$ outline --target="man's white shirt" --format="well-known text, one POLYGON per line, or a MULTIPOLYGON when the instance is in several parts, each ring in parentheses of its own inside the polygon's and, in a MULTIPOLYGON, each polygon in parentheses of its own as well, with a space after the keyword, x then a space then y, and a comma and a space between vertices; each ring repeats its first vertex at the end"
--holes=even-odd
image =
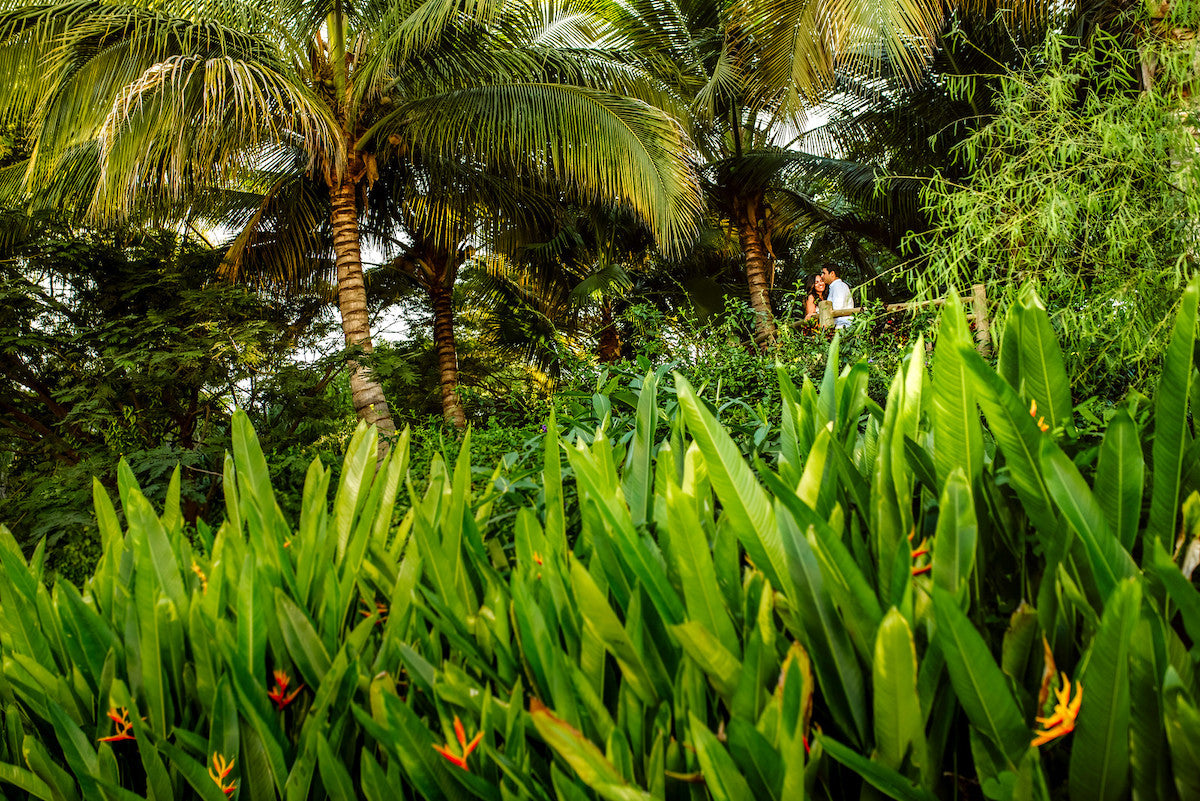
MULTIPOLYGON (((828 297, 835 311, 854 308, 851 290, 847 283, 839 278, 829 285, 828 297)), ((854 316, 835 317, 835 326, 839 328, 850 326, 854 316)))

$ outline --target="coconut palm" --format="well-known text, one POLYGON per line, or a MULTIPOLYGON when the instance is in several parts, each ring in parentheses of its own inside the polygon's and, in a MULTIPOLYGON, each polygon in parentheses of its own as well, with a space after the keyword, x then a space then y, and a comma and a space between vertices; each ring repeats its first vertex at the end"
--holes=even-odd
MULTIPOLYGON (((579 63, 548 48, 522 48, 512 35, 524 18, 494 0, 291 0, 154 3, 153 7, 70 0, 46 4, 11 4, 0 18, 0 67, 13 79, 0 93, 4 113, 34 119, 37 147, 16 182, 27 195, 70 207, 94 220, 178 217, 184 208, 212 213, 241 208, 246 197, 261 197, 260 208, 239 220, 246 226, 229 259, 230 272, 237 273, 244 248, 265 242, 276 274, 298 282, 327 251, 347 345, 365 354, 372 350, 362 262, 360 225, 369 189, 382 173, 416 164, 433 183, 465 163, 500 176, 552 175, 577 196, 621 200, 642 216, 663 243, 677 243, 689 237, 699 200, 678 125, 642 100, 604 92, 602 85, 637 94, 637 79, 616 66, 579 63), (311 246, 327 232, 329 251, 311 246)), ((359 416, 387 430, 394 428, 381 388, 364 366, 355 364, 350 375, 354 405, 359 416)))
MULTIPOLYGON (((960 10, 1007 13, 1017 26, 1042 17, 1055 5, 1041 0, 963 0, 947 3, 912 0, 734 0, 731 4, 710 0, 664 3, 653 0, 624 0, 618 24, 627 46, 639 54, 687 103, 689 130, 701 154, 708 198, 714 211, 724 218, 742 248, 749 301, 756 314, 755 340, 762 346, 773 340, 776 331, 770 298, 775 276, 775 239, 795 220, 811 224, 827 213, 815 208, 812 197, 796 190, 795 177, 813 167, 814 157, 794 149, 796 137, 806 127, 805 110, 836 95, 846 76, 865 82, 892 76, 904 85, 923 78, 949 17, 960 10)), ((873 168, 857 173, 873 184, 873 168)))

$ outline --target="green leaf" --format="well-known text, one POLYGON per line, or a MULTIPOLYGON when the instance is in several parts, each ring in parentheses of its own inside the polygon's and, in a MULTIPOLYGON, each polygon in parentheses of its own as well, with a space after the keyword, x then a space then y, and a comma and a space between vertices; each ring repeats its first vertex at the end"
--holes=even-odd
POLYGON ((761 570, 775 589, 789 595, 791 587, 786 582, 789 575, 786 554, 779 534, 770 500, 741 455, 740 450, 722 426, 705 406, 685 378, 676 372, 674 376, 680 405, 688 428, 704 456, 711 482, 735 533, 757 568, 761 570))
POLYGON ((801 626, 801 640, 812 658, 822 694, 840 728, 857 743, 865 743, 867 739, 866 691, 861 670, 845 627, 824 587, 824 581, 819 564, 810 544, 787 507, 777 500, 777 513, 790 559, 794 595, 790 599, 801 626))
POLYGON ((851 769, 871 785, 889 797, 901 801, 936 801, 936 796, 917 786, 895 771, 863 756, 852 749, 822 734, 817 741, 821 748, 833 759, 851 769))
POLYGON ((1029 518, 1043 535, 1062 548, 1063 538, 1040 467, 1041 438, 1048 435, 1040 431, 1020 398, 973 349, 962 348, 960 352, 976 383, 978 401, 984 412, 992 433, 1010 468, 1010 483, 1016 491, 1029 518))
POLYGON ((318 764, 322 784, 332 801, 358 801, 359 796, 348 772, 341 760, 333 750, 328 741, 322 734, 316 733, 318 764))
POLYGON ((1047 438, 1042 441, 1041 462, 1047 487, 1063 515, 1080 537, 1088 554, 1090 568, 1103 602, 1114 589, 1118 582, 1137 573, 1137 567, 1128 553, 1108 530, 1102 510, 1074 464, 1053 441, 1047 438))
POLYGON ((978 528, 971 485, 960 466, 955 466, 944 481, 939 507, 939 513, 932 559, 932 577, 935 584, 951 594, 963 605, 969 596, 970 577, 974 567, 978 537, 978 528))
POLYGON ((1134 798, 1167 799, 1174 797, 1174 782, 1171 775, 1170 760, 1162 758, 1168 751, 1162 704, 1162 680, 1167 666, 1159 664, 1161 643, 1163 622, 1157 616, 1143 615, 1135 627, 1129 650, 1130 716, 1130 747, 1129 756, 1131 780, 1134 798))
POLYGON ((612 654, 631 688, 647 705, 656 706, 659 699, 651 676, 640 654, 590 574, 576 559, 572 558, 570 572, 578 606, 586 626, 605 646, 612 654))
POLYGON ((961 355, 961 349, 973 347, 962 307, 956 292, 952 292, 943 307, 932 374, 932 420, 934 439, 934 463, 938 479, 944 485, 956 466, 962 469, 970 484, 974 485, 982 469, 983 459, 982 431, 975 399, 974 386, 961 355))
POLYGON ((376 445, 377 433, 374 428, 368 429, 365 423, 360 421, 348 445, 333 506, 333 521, 336 534, 336 559, 340 562, 344 556, 350 540, 352 527, 356 516, 366 499, 373 480, 377 450, 376 445))
POLYGON ((1037 404, 1037 418, 1044 417, 1051 430, 1072 423, 1073 408, 1070 393, 1070 382, 1066 374, 1062 352, 1043 303, 1037 296, 1031 284, 1027 283, 1022 287, 1020 299, 1014 307, 1007 323, 1015 329, 1019 345, 1020 375, 1025 391, 1037 404))
POLYGON ((924 719, 917 687, 917 657, 911 629, 903 616, 894 606, 884 617, 878 629, 873 662, 873 697, 875 744, 874 760, 891 769, 900 771, 907 758, 921 773, 924 784, 929 785, 936 779, 928 763, 924 730, 924 719))
POLYGON ((329 669, 331 661, 329 654, 308 617, 281 589, 276 588, 275 593, 276 613, 282 636, 293 662, 308 686, 317 687, 329 669))
POLYGON ((1131 550, 1137 537, 1144 482, 1144 459, 1136 425, 1126 408, 1119 408, 1109 421, 1100 450, 1095 480, 1095 495, 1110 526, 1126 550, 1131 550))
POLYGON ((728 651, 700 621, 689 621, 669 628, 683 648, 684 652, 698 664, 709 678, 717 692, 730 705, 737 690, 742 671, 742 667, 735 656, 728 651))
MULTIPOLYGON (((157 740, 156 745, 167 759, 170 764, 188 783, 202 801, 225 801, 226 797, 208 773, 208 766, 199 763, 180 748, 165 740, 157 740)), ((237 773, 232 773, 226 780, 237 780, 237 773)), ((233 755, 223 755, 231 758, 233 755)))
POLYGON ((649 516, 653 499, 651 484, 653 477, 653 459, 655 432, 658 418, 657 399, 657 378, 653 372, 648 372, 643 379, 638 401, 633 443, 626 461, 622 486, 635 525, 643 525, 649 516))
POLYGON ((716 737, 695 714, 689 713, 689 732, 698 757, 706 788, 716 801, 754 801, 754 796, 740 770, 716 737))
POLYGON ((0 764, 0 783, 10 784, 42 801, 53 801, 54 797, 50 787, 32 772, 17 766, 8 764, 0 764))
MULTIPOLYGON (((739 717, 732 717, 729 722, 727 736, 729 750, 758 801, 782 801, 781 791, 784 779, 786 757, 780 753, 764 735, 749 722, 739 717)), ((798 760, 802 763, 804 759, 802 749, 798 760)))
POLYGON ((1169 666, 1164 680, 1163 699, 1164 720, 1174 780, 1181 799, 1191 799, 1200 798, 1200 713, 1175 670, 1169 666))
POLYGON ((1003 674, 995 662, 986 644, 960 609, 954 597, 936 586, 933 591, 933 604, 936 622, 935 636, 943 653, 954 690, 970 722, 994 745, 1005 760, 1005 766, 1014 773, 1029 746, 1031 736, 1003 674))
POLYGON ((1148 543, 1150 552, 1143 559, 1147 566, 1147 572, 1155 577, 1162 585, 1170 599, 1177 605, 1187 634, 1195 643, 1200 635, 1200 594, 1194 584, 1183 575, 1179 567, 1165 551, 1161 542, 1155 541, 1148 543))
POLYGON ((1152 454, 1153 473, 1149 519, 1145 535, 1155 537, 1168 546, 1173 543, 1180 509, 1179 501, 1181 469, 1190 438, 1188 427, 1188 400, 1194 368, 1194 348, 1196 336, 1197 305, 1200 300, 1200 275, 1192 279, 1182 296, 1171 341, 1165 356, 1155 404, 1155 429, 1152 454))
POLYGON ((740 646, 729 612, 723 603, 707 535, 696 514, 693 500, 672 482, 668 482, 666 494, 667 526, 659 532, 669 540, 669 549, 683 594, 689 617, 701 624, 716 637, 725 650, 735 657, 740 656, 740 646))
POLYGON ((599 748, 578 731, 556 716, 535 700, 531 704, 529 716, 541 738, 561 757, 566 761, 584 783, 603 797, 615 801, 652 801, 649 795, 627 785, 624 778, 606 758, 599 748))
POLYGON ((1078 677, 1076 692, 1085 692, 1079 714, 1071 751, 1069 785, 1071 798, 1110 801, 1127 796, 1130 776, 1129 741, 1131 708, 1129 682, 1129 649, 1141 602, 1141 586, 1134 577, 1122 582, 1106 607, 1099 630, 1093 639, 1078 677))

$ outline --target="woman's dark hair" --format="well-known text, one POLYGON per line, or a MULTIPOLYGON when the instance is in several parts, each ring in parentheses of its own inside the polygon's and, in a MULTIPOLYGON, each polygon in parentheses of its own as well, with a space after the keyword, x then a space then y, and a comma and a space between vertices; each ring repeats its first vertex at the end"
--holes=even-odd
POLYGON ((824 295, 818 295, 816 291, 815 285, 819 277, 820 276, 807 276, 805 279, 805 289, 807 294, 824 300, 824 295))

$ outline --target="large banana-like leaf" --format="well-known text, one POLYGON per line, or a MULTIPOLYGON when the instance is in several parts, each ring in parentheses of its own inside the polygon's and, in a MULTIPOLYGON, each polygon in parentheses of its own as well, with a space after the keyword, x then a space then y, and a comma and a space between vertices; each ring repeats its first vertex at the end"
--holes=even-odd
POLYGON ((553 714, 544 706, 535 701, 531 703, 529 717, 544 741, 567 762, 583 782, 608 801, 652 801, 651 796, 628 785, 624 778, 598 748, 577 730, 553 714))
POLYGON ((952 293, 945 303, 941 317, 932 377, 932 420, 934 439, 934 462, 939 482, 945 483, 955 467, 961 467, 972 486, 978 478, 983 465, 983 442, 978 410, 976 406, 974 385, 962 359, 962 349, 972 345, 965 318, 957 293, 952 293))
POLYGON ((854 771, 873 787, 882 792, 888 797, 902 801, 936 801, 936 796, 923 788, 915 785, 898 772, 863 756, 845 745, 822 735, 818 741, 822 749, 831 757, 854 771))
POLYGON ((615 658, 629 684, 647 705, 656 705, 659 699, 655 682, 642 657, 590 574, 578 561, 573 560, 571 566, 571 582, 586 626, 605 646, 615 658))
POLYGON ((1191 439, 1187 422, 1188 402, 1194 370, 1194 348, 1196 336, 1197 306, 1200 301, 1200 276, 1190 282, 1181 299, 1170 344, 1165 356, 1155 404, 1155 430, 1152 454, 1152 486, 1149 519, 1145 535, 1157 538, 1169 545, 1173 542, 1178 518, 1181 472, 1184 456, 1191 439))
POLYGON ((782 503, 777 501, 776 514, 780 522, 788 552, 795 594, 791 600, 803 631, 797 632, 812 658, 821 691, 840 729, 858 745, 867 741, 867 700, 862 671, 844 625, 824 587, 824 582, 818 560, 798 523, 782 503))
POLYGON ((922 713, 917 684, 917 657, 911 629, 899 611, 893 606, 884 617, 878 629, 873 662, 873 697, 875 744, 874 759, 884 766, 900 772, 907 760, 919 771, 923 785, 930 786, 936 778, 928 761, 922 713))
POLYGON ((1111 801, 1127 796, 1130 776, 1129 743, 1131 710, 1129 680, 1129 650, 1141 603, 1141 586, 1134 577, 1121 582, 1105 609, 1099 630, 1093 639, 1078 677, 1076 692, 1084 692, 1078 685, 1084 685, 1086 691, 1077 721, 1070 761, 1069 789, 1072 800, 1111 801))
POLYGON ((1143 616, 1135 625, 1129 648, 1130 663, 1129 668, 1130 702, 1132 713, 1130 717, 1130 774, 1135 798, 1171 799, 1175 793, 1169 761, 1163 758, 1168 749, 1163 723, 1162 692, 1162 680, 1166 667, 1160 665, 1161 654, 1155 644, 1162 641, 1162 622, 1143 616))
POLYGON ((844 625, 863 661, 870 662, 876 636, 876 631, 883 614, 875 591, 841 538, 826 521, 789 491, 779 478, 764 468, 761 473, 764 481, 806 534, 807 543, 819 561, 821 575, 831 599, 844 613, 844 625))
POLYGON ((559 553, 566 553, 567 543, 563 499, 561 453, 556 421, 553 410, 546 424, 546 433, 543 450, 544 458, 543 474, 545 502, 545 532, 550 542, 559 553))
POLYGON ((1144 459, 1136 425, 1126 408, 1119 408, 1109 420, 1101 446, 1096 472, 1094 491, 1104 516, 1123 547, 1131 551, 1136 540, 1144 485, 1144 459))
POLYGON ((683 376, 675 372, 674 376, 680 405, 688 428, 704 456, 710 479, 738 538, 757 568, 761 570, 775 589, 790 595, 788 563, 771 504, 765 492, 742 457, 739 449, 683 376))
POLYGON ((1165 726, 1175 784, 1181 799, 1200 798, 1200 711, 1173 667, 1168 667, 1163 684, 1163 705, 1165 726))
POLYGON ((712 549, 696 514, 693 502, 672 482, 668 482, 666 493, 667 519, 666 534, 670 542, 670 551, 684 596, 689 617, 702 625, 715 636, 724 649, 738 658, 741 650, 728 610, 723 604, 712 557, 712 549))
POLYGON ((683 622, 685 609, 674 588, 668 580, 664 561, 661 554, 653 543, 640 536, 634 526, 630 511, 613 476, 614 469, 603 461, 610 452, 607 439, 601 435, 596 438, 600 446, 589 451, 583 448, 568 449, 568 457, 575 473, 582 497, 595 501, 594 508, 600 512, 609 535, 615 554, 647 592, 656 608, 668 624, 683 622))
POLYGON ((961 466, 957 464, 944 481, 940 502, 935 542, 932 559, 932 576, 935 584, 956 597, 963 606, 969 595, 969 581, 974 568, 978 538, 978 525, 971 485, 961 466))
POLYGON ((694 713, 689 715, 689 731, 698 756, 706 787, 716 801, 754 801, 755 797, 745 779, 725 748, 694 713))
POLYGON ((651 510, 653 495, 652 491, 654 438, 658 418, 657 399, 657 376, 652 372, 648 372, 643 379, 636 412, 634 438, 627 459, 622 486, 635 525, 641 525, 645 523, 651 510))
POLYGON ((992 743, 1005 760, 1005 767, 1015 774, 1032 738, 1005 678, 984 641, 971 623, 959 608, 955 597, 936 587, 933 591, 933 603, 936 621, 935 636, 946 661, 946 666, 956 695, 972 725, 992 743))
POLYGON ((780 472, 787 483, 793 486, 798 482, 803 461, 799 445, 799 428, 807 424, 794 384, 783 365, 776 363, 776 373, 780 388, 782 410, 779 463, 780 472))
POLYGON ((1042 534, 1052 542, 1058 542, 1060 551, 1064 544, 1050 497, 1043 478, 1040 463, 1040 438, 1045 435, 1037 426, 1027 407, 1016 393, 972 348, 960 347, 962 358, 976 385, 977 397, 987 419, 992 433, 1009 466, 1010 483, 1016 491, 1030 519, 1042 534))
POLYGON ((1012 327, 1019 343, 1020 375, 1025 394, 1037 403, 1037 417, 1043 417, 1050 428, 1069 425, 1072 418, 1070 382, 1066 373, 1063 355, 1045 307, 1030 284, 1026 284, 1007 321, 1007 325, 1012 327))
POLYGON ((1120 581, 1136 574, 1138 569, 1129 554, 1109 531, 1101 508, 1075 466, 1062 450, 1047 437, 1042 442, 1041 463, 1047 486, 1059 509, 1083 542, 1102 605, 1120 581))

